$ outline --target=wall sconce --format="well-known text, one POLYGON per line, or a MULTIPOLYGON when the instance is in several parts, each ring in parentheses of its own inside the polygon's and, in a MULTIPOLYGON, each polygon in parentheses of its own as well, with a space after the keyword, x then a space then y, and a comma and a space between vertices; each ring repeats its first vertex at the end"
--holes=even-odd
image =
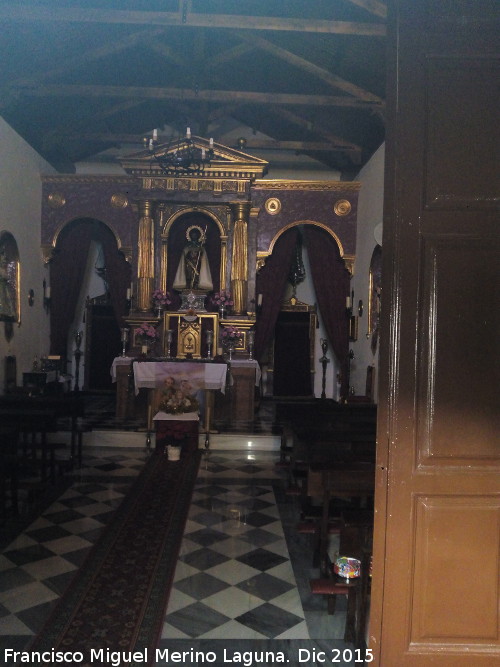
POLYGON ((28 304, 31 308, 33 306, 34 302, 34 296, 35 296, 33 288, 28 291, 28 304))
POLYGON ((46 312, 48 314, 50 310, 51 300, 51 289, 49 285, 48 287, 45 278, 43 281, 43 305, 46 312))

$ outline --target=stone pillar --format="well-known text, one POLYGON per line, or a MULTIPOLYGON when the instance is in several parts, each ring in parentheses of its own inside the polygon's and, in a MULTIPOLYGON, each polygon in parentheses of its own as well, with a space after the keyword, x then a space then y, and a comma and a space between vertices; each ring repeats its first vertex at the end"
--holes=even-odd
POLYGON ((233 309, 235 314, 246 314, 247 310, 248 274, 248 221, 251 203, 248 201, 230 203, 234 218, 232 249, 231 290, 234 304, 233 309))
POLYGON ((149 200, 138 201, 139 214, 138 253, 137 278, 137 310, 144 312, 151 311, 151 297, 154 285, 154 231, 153 202, 149 200))

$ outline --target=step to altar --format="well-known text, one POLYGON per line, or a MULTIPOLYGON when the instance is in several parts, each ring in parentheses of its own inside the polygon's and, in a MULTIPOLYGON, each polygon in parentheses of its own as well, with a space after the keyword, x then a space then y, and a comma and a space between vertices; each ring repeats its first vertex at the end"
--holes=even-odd
MULTIPOLYGON (((280 435, 267 434, 223 433, 211 433, 209 439, 209 446, 210 450, 267 451, 275 451, 279 452, 281 443, 280 435)), ((147 431, 95 430, 83 434, 83 447, 115 447, 146 448, 148 436, 147 431)), ((206 436, 203 431, 199 436, 199 447, 204 449, 206 436)), ((149 446, 153 449, 155 448, 155 433, 151 432, 149 436, 150 440, 149 446)))

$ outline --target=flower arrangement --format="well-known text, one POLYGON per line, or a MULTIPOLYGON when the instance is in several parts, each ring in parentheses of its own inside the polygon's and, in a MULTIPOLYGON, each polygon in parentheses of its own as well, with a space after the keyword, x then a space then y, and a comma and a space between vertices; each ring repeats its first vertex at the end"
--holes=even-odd
POLYGON ((242 334, 236 327, 232 326, 224 326, 221 331, 221 339, 223 344, 233 344, 240 341, 242 334))
POLYGON ((154 342, 158 340, 158 332, 156 327, 146 322, 145 322, 135 329, 135 337, 142 342, 146 343, 150 343, 154 342))
POLYGON ((158 309, 159 308, 163 309, 164 308, 172 303, 172 301, 169 294, 160 289, 156 289, 152 294, 152 301, 154 308, 158 309))
POLYGON ((212 298, 214 304, 216 304, 219 308, 223 306, 224 307, 232 306, 233 302, 230 291, 222 290, 214 294, 212 298))
POLYGON ((199 411, 199 403, 196 397, 192 392, 192 388, 188 380, 183 380, 178 384, 172 376, 165 380, 161 400, 158 406, 158 410, 171 414, 179 414, 199 411))

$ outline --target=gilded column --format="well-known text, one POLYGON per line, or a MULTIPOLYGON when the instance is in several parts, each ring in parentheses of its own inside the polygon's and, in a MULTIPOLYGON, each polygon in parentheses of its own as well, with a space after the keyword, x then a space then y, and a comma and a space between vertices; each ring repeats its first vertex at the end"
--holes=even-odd
POLYGON ((154 284, 154 233, 153 202, 149 200, 138 201, 139 211, 138 256, 137 277, 137 309, 144 312, 151 310, 151 297, 154 284))
POLYGON ((248 222, 250 207, 250 202, 236 202, 231 204, 234 217, 232 252, 231 283, 231 290, 233 298, 235 314, 243 314, 247 312, 248 259, 248 222))

